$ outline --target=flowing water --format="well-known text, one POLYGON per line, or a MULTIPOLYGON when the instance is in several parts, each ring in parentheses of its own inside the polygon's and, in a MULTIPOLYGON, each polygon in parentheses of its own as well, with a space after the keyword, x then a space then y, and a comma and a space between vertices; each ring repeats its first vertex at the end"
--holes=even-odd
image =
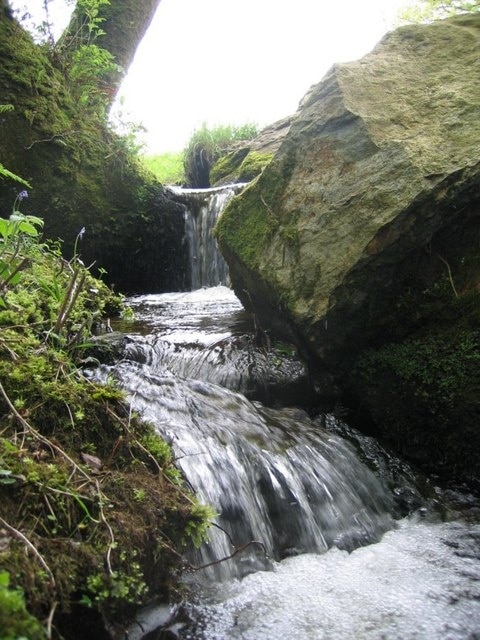
MULTIPOLYGON (((224 286, 190 292, 136 297, 130 301, 138 319, 130 328, 123 359, 113 366, 103 366, 94 374, 100 378, 113 375, 127 391, 134 407, 142 412, 170 442, 190 485, 219 515, 208 544, 188 558, 192 566, 211 565, 184 577, 191 588, 191 602, 168 613, 174 617, 168 624, 178 637, 205 640, 236 638, 256 640, 297 639, 480 639, 480 525, 475 501, 467 498, 459 508, 449 497, 411 471, 408 466, 382 449, 372 438, 362 436, 333 416, 319 416, 313 420, 301 409, 269 408, 240 394, 255 354, 252 350, 246 362, 236 355, 244 349, 248 319, 232 292, 224 286), (216 562, 233 554, 231 560, 216 562)), ((165 609, 160 608, 144 614, 141 627, 146 630, 166 621, 165 609)), ((129 639, 141 638, 140 626, 133 626, 129 639)), ((281 366, 276 355, 272 367, 281 366)))
POLYGON ((195 290, 201 287, 228 284, 228 267, 225 261, 217 249, 216 240, 211 232, 219 216, 231 198, 245 187, 245 184, 234 184, 229 186, 206 189, 185 189, 173 187, 168 188, 175 199, 186 205, 185 216, 185 235, 189 253, 191 280, 191 288, 195 290))
MULTIPOLYGON (((172 445, 178 463, 195 493, 218 513, 208 542, 187 557, 192 569, 184 577, 190 593, 188 601, 177 606, 154 606, 143 611, 129 632, 129 640, 139 640, 147 632, 161 627, 170 637, 197 640, 449 640, 480 639, 480 516, 476 500, 467 494, 442 491, 368 437, 331 415, 310 415, 298 406, 310 396, 307 370, 294 355, 283 349, 264 350, 255 345, 249 319, 231 290, 223 285, 186 292, 134 297, 129 302, 135 312, 136 322, 116 327, 129 333, 123 340, 123 357, 114 365, 103 365, 89 374, 100 380, 113 375, 127 392, 133 407, 144 415, 172 445)), ((209 206, 191 215, 192 274, 198 268, 193 282, 211 285, 228 280, 210 242, 210 227, 220 214, 210 189, 208 194, 194 194, 194 198, 208 198, 209 206), (199 258, 205 250, 210 256, 206 262, 199 258)))

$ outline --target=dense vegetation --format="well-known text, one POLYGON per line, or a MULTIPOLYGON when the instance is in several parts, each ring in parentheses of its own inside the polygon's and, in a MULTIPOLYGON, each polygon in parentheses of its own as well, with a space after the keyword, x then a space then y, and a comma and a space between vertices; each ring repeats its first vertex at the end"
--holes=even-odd
POLYGON ((0 220, 0 492, 2 507, 0 518, 0 549, 3 571, 0 575, 0 637, 4 640, 25 637, 32 639, 47 637, 85 638, 90 623, 100 630, 103 616, 120 624, 127 621, 137 606, 155 595, 166 595, 174 586, 172 569, 178 564, 181 550, 190 539, 200 540, 205 530, 208 512, 184 491, 168 445, 157 436, 152 427, 130 413, 120 392, 112 385, 103 386, 87 380, 79 367, 92 364, 92 331, 121 309, 121 300, 102 282, 92 277, 80 258, 84 229, 78 232, 73 255, 69 261, 62 257, 58 244, 45 242, 41 238, 42 219, 20 213, 19 206, 29 195, 22 190, 16 199, 11 217, 0 220))
POLYGON ((257 175, 271 156, 265 159, 264 155, 253 152, 249 153, 248 144, 258 133, 256 126, 252 124, 247 124, 239 126, 227 125, 219 125, 211 128, 204 124, 198 130, 194 131, 185 148, 182 152, 156 155, 143 157, 143 161, 146 166, 162 184, 173 184, 197 187, 207 187, 213 185, 219 180, 231 175, 231 181, 248 181, 257 175))

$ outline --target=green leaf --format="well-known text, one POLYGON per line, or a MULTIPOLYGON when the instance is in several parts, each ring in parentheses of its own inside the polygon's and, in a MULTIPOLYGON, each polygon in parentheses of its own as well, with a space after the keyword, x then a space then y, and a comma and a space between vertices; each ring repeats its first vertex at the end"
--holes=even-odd
POLYGON ((12 474, 11 470, 5 469, 0 469, 0 484, 4 485, 8 485, 15 484, 16 480, 15 478, 10 477, 12 474))
POLYGON ((9 178, 26 186, 30 188, 31 188, 31 185, 27 181, 13 173, 7 169, 0 162, 0 178, 5 177, 5 178, 9 178))
POLYGON ((33 237, 38 235, 38 231, 33 225, 26 221, 24 221, 20 223, 18 228, 20 232, 21 232, 33 237))
POLYGON ((9 234, 9 221, 6 220, 2 218, 0 218, 0 234, 3 238, 7 238, 9 234))

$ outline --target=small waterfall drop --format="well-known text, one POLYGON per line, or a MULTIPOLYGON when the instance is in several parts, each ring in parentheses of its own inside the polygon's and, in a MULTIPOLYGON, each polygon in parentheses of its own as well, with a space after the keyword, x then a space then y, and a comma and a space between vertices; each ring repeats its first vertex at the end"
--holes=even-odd
MULTIPOLYGON (((187 558, 192 565, 211 565, 188 575, 191 600, 170 608, 153 606, 141 612, 127 635, 132 640, 166 636, 186 640, 376 640, 466 640, 480 637, 480 512, 477 498, 451 493, 450 498, 419 477, 407 464, 390 455, 372 437, 362 436, 333 416, 318 416, 313 420, 301 409, 269 408, 238 393, 249 386, 245 379, 257 365, 255 352, 245 361, 227 346, 246 331, 245 317, 238 301, 226 286, 188 292, 140 296, 130 301, 138 319, 131 327, 121 361, 86 372, 97 380, 116 378, 137 410, 158 427, 158 431, 171 443, 179 466, 202 501, 208 502, 219 515, 208 543, 187 558)), ((275 353, 270 364, 276 367, 279 356, 275 353)))
POLYGON ((216 240, 213 235, 213 229, 220 215, 231 198, 245 187, 245 184, 233 184, 228 186, 205 189, 186 189, 175 187, 168 188, 175 199, 183 203, 186 207, 184 218, 185 228, 185 234, 190 260, 191 290, 202 288, 228 284, 228 266, 218 250, 216 240))
MULTIPOLYGON (((248 387, 248 379, 255 375, 255 353, 244 363, 234 349, 223 348, 225 343, 235 344, 234 328, 240 320, 241 308, 232 291, 223 286, 186 293, 138 297, 131 305, 148 322, 152 335, 129 337, 121 360, 115 365, 103 366, 94 374, 104 380, 113 375, 127 392, 133 407, 153 423, 172 445, 179 465, 198 496, 218 513, 217 527, 212 528, 209 542, 191 557, 195 566, 212 565, 203 573, 217 580, 225 580, 271 566, 272 561, 307 552, 324 552, 333 546, 349 550, 376 541, 393 526, 394 499, 392 491, 359 458, 353 446, 322 424, 312 422, 305 411, 268 408, 258 402, 250 402, 238 391, 248 387), (246 548, 229 561, 217 562, 238 548, 246 548), (208 316, 211 322, 216 314, 214 327, 205 324, 208 316)), ((273 354, 270 366, 282 370, 281 354, 273 354)))

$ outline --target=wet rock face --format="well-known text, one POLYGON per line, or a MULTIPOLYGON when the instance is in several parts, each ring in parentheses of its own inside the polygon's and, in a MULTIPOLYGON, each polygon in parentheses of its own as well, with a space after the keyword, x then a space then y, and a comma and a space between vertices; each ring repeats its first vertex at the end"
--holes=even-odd
POLYGON ((385 312, 392 307, 415 266, 417 256, 437 234, 462 226, 465 217, 479 214, 471 204, 478 197, 480 177, 480 93, 477 86, 480 75, 480 16, 476 14, 427 25, 407 26, 387 35, 372 52, 357 62, 335 65, 321 82, 309 91, 274 159, 253 184, 227 207, 217 228, 218 241, 229 264, 234 289, 246 307, 254 307, 265 327, 274 323, 293 333, 312 355, 331 364, 378 337, 385 312))

